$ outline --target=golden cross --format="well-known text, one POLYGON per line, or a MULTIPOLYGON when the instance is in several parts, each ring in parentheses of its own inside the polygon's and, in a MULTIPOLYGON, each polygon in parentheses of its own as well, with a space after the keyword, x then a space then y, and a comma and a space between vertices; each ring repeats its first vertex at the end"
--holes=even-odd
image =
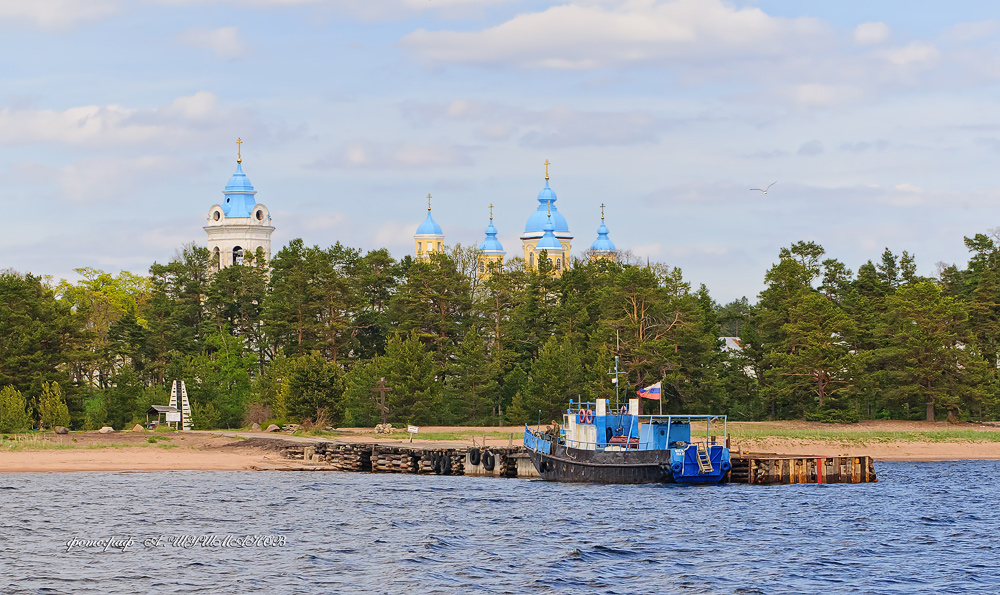
POLYGON ((545 168, 545 180, 547 181, 549 180, 549 176, 548 167, 551 163, 546 159, 545 164, 544 162, 545 168))
POLYGON ((428 199, 428 211, 431 211, 431 194, 429 193, 427 197, 428 199))
POLYGON ((547 203, 548 207, 548 216, 551 217, 551 206, 552 202, 550 199, 547 203))
POLYGON ((603 203, 599 206, 601 206, 602 214, 601 218, 602 220, 603 221, 605 217, 604 214, 604 210, 605 206, 603 203))
POLYGON ((237 163, 241 163, 241 142, 242 144, 241 138, 237 138, 238 152, 238 156, 237 163))
POLYGON ((490 210, 490 219, 492 222, 493 218, 493 205, 491 202, 489 206, 490 210))

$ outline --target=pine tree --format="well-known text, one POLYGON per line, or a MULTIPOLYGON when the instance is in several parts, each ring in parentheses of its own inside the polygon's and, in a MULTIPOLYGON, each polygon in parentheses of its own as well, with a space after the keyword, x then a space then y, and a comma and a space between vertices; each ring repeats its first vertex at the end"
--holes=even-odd
POLYGON ((12 433, 25 431, 31 427, 31 419, 27 412, 27 404, 20 391, 9 385, 0 390, 0 432, 7 433, 12 433))
POLYGON ((58 426, 68 426, 70 422, 70 418, 68 408, 61 391, 59 384, 56 381, 51 383, 43 383, 41 396, 38 401, 39 429, 52 429, 58 426))

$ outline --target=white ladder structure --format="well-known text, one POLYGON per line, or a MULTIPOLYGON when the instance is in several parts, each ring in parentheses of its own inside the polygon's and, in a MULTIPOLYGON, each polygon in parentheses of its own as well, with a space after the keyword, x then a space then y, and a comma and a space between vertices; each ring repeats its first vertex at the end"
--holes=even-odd
POLYGON ((714 469, 708 451, 707 445, 701 444, 697 444, 697 460, 700 474, 714 473, 714 469))
POLYGON ((187 431, 193 429, 193 424, 191 420, 191 409, 184 381, 179 381, 175 380, 172 384, 171 395, 169 406, 174 407, 180 412, 181 419, 178 425, 180 430, 187 431))

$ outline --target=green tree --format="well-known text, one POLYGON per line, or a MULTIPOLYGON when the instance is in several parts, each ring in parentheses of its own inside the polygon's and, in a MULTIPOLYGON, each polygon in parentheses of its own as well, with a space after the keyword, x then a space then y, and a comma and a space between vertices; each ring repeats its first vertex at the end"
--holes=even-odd
POLYGON ((76 364, 87 357, 84 352, 90 334, 83 329, 83 319, 72 311, 69 304, 56 298, 55 293, 37 276, 3 271, 0 275, 0 386, 11 385, 24 395, 40 395, 43 382, 59 382, 64 389, 71 414, 80 420, 83 412, 82 392, 73 381, 80 377, 71 377, 68 372, 77 369, 76 364))
POLYGON ((939 287, 929 281, 919 281, 902 287, 893 295, 887 298, 886 324, 881 330, 887 338, 887 346, 880 350, 880 358, 885 365, 887 381, 882 391, 888 400, 897 404, 912 405, 925 408, 927 422, 935 420, 936 411, 945 410, 958 413, 962 407, 974 406, 983 396, 982 383, 985 365, 966 331, 967 314, 962 304, 952 297, 943 295, 939 287))
POLYGON ((440 419, 441 385, 438 381, 438 370, 431 354, 420 340, 415 330, 407 335, 395 335, 389 340, 382 364, 388 384, 393 390, 387 395, 388 407, 391 412, 389 419, 394 423, 404 423, 422 425, 437 423, 440 419))
POLYGON ((322 355, 315 353, 296 358, 294 367, 289 377, 287 409, 292 418, 301 421, 308 419, 319 419, 321 410, 334 425, 339 425, 343 418, 343 405, 342 398, 344 390, 343 375, 339 367, 327 362, 322 355))
POLYGON ((842 396, 851 391, 853 363, 846 337, 853 335, 853 321, 832 301, 820 293, 805 293, 789 311, 789 321, 782 326, 783 343, 772 351, 768 358, 771 363, 767 373, 773 391, 780 391, 782 400, 790 406, 795 416, 811 414, 824 421, 856 421, 857 415, 842 396))
POLYGON ((20 392, 12 386, 8 385, 0 389, 0 432, 7 433, 12 433, 24 431, 31 427, 31 420, 27 410, 27 404, 25 399, 20 392))
POLYGON ((497 421, 494 416, 499 397, 499 387, 498 383, 499 367, 496 362, 490 361, 485 343, 477 331, 473 330, 466 335, 459 348, 454 364, 454 370, 450 377, 444 393, 445 409, 454 423, 477 425, 493 424, 497 421))
POLYGON ((58 383, 52 382, 50 383, 43 383, 41 395, 38 400, 39 428, 53 429, 57 426, 69 426, 70 422, 70 418, 68 408, 58 383))

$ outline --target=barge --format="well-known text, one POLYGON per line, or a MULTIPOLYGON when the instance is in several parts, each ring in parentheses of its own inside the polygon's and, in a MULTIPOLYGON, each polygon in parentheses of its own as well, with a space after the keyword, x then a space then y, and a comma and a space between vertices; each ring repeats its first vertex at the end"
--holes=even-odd
POLYGON ((725 481, 731 467, 727 438, 726 416, 695 415, 640 415, 638 399, 630 399, 627 406, 610 405, 608 399, 598 399, 593 403, 579 403, 578 408, 571 401, 560 428, 551 427, 546 433, 525 426, 524 445, 540 477, 549 481, 621 484, 659 483, 716 484, 725 481), (699 429, 692 435, 692 425, 699 429), (700 427, 704 427, 704 436, 700 435, 700 427))

